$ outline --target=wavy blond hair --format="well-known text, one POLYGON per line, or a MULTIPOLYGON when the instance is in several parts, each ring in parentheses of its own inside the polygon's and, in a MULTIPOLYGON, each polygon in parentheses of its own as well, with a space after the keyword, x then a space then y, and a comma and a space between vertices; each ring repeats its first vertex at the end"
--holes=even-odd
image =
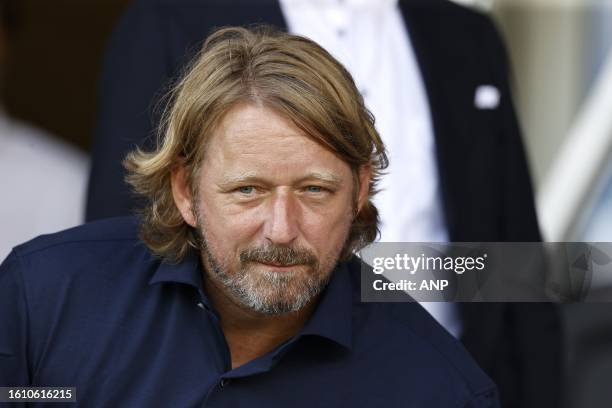
POLYGON ((170 92, 167 106, 163 113, 158 135, 157 148, 149 153, 138 149, 127 156, 123 163, 128 171, 127 182, 147 201, 142 211, 143 220, 140 237, 154 253, 170 261, 180 261, 191 247, 198 247, 197 233, 183 219, 174 201, 171 186, 171 172, 179 165, 185 169, 188 181, 195 198, 197 177, 208 141, 221 117, 238 103, 251 101, 273 109, 284 115, 314 140, 332 151, 341 159, 350 165, 358 188, 357 170, 362 166, 371 165, 372 173, 368 201, 355 217, 348 239, 342 254, 343 259, 375 239, 378 233, 378 213, 370 198, 376 193, 376 183, 388 163, 383 143, 374 126, 374 118, 366 108, 349 72, 325 50, 309 39, 277 31, 269 27, 261 26, 251 28, 233 27, 218 29, 207 38, 202 49, 170 92))

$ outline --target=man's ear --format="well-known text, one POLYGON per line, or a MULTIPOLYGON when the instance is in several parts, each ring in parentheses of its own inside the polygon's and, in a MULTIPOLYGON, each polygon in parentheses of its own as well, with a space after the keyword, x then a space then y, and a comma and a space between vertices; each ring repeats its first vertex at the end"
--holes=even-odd
POLYGON ((192 227, 196 227, 197 222, 193 205, 193 199, 191 189, 189 185, 184 167, 179 165, 173 169, 171 176, 171 182, 172 192, 175 204, 180 212, 185 222, 192 227))
POLYGON ((359 192, 357 202, 357 213, 359 213, 368 200, 370 184, 371 179, 372 175, 372 168, 370 164, 360 166, 358 173, 359 185, 359 192))

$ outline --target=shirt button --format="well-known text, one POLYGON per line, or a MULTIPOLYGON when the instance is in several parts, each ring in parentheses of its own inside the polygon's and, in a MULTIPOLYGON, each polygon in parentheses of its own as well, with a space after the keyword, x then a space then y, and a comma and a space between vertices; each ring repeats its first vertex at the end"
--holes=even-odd
POLYGON ((204 309, 204 307, 203 303, 199 302, 198 301, 197 305, 199 308, 204 309))
POLYGON ((223 388, 228 385, 229 385, 230 380, 228 379, 221 379, 220 385, 222 389, 223 388))

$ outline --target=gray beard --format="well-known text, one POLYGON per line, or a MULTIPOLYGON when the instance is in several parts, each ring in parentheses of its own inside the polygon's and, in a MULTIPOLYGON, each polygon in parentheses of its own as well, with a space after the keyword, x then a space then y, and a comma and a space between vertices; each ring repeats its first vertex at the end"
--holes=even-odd
POLYGON ((270 245, 264 247, 245 249, 240 254, 240 266, 235 273, 228 273, 229 267, 218 261, 212 253, 206 239, 202 221, 198 215, 198 229, 200 245, 200 249, 208 278, 221 284, 228 292, 231 298, 243 307, 258 313, 268 315, 275 315, 295 312, 301 309, 322 292, 327 285, 331 276, 331 272, 321 270, 319 261, 309 250, 284 246, 270 245), (279 272, 267 270, 253 270, 254 262, 261 262, 272 263, 286 266, 295 265, 300 268, 308 267, 310 269, 306 277, 303 270, 295 270, 279 272))

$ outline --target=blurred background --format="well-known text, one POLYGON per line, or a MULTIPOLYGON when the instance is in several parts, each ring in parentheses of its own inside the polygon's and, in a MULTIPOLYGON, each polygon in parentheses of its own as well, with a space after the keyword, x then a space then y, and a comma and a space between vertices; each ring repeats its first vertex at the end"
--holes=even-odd
MULTIPOLYGON (((549 241, 612 241, 612 0, 454 0, 469 7, 477 8, 492 15, 505 39, 514 70, 514 98, 519 113, 536 193, 539 218, 544 237, 549 241)), ((2 73, 3 108, 13 117, 48 132, 86 155, 91 145, 95 122, 97 81, 106 42, 116 21, 130 0, 19 0, 11 40, 10 55, 2 73)), ((564 394, 567 407, 612 407, 612 307, 606 304, 574 304, 563 306, 566 335, 568 389, 558 391, 564 394)))
MULTIPOLYGON (((576 240, 612 241, 612 168, 608 165, 612 148, 611 124, 612 74, 612 0, 453 0, 469 7, 478 8, 492 15, 505 39, 514 69, 514 97, 519 113, 538 199, 538 208, 542 230, 548 241, 576 240)), ((10 57, 4 71, 4 107, 12 116, 35 125, 64 140, 84 152, 90 149, 95 118, 97 79, 106 42, 115 23, 128 4, 130 0, 53 0, 18 0, 17 28, 11 37, 10 57)))

